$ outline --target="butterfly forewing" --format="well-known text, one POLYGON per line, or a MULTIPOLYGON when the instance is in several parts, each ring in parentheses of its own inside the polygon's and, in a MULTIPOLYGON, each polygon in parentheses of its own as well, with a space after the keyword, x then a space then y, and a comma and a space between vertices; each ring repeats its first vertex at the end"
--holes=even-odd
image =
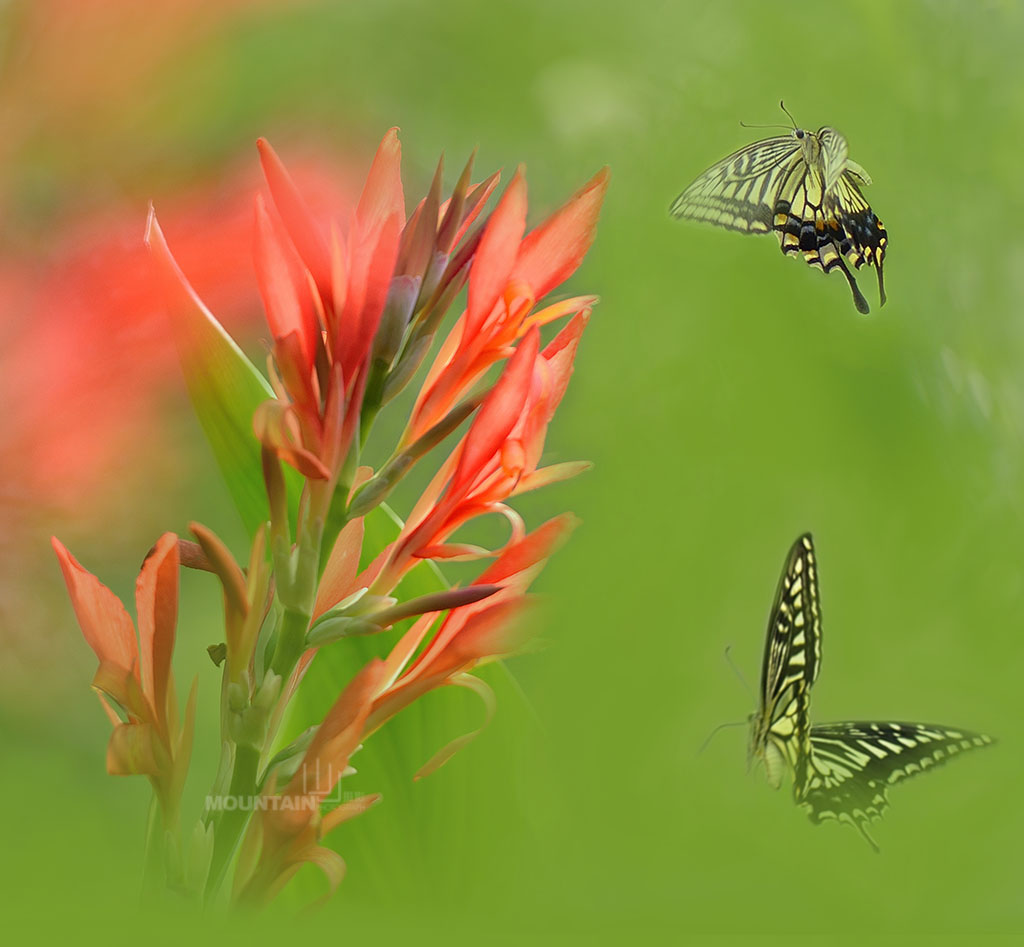
POLYGON ((869 821, 879 819, 888 805, 887 787, 940 764, 966 751, 990 745, 994 740, 985 735, 938 725, 894 722, 838 722, 814 726, 810 732, 811 755, 794 787, 794 794, 815 822, 833 819, 847 822, 857 827, 873 847, 878 848, 866 831, 869 821))
POLYGON ((799 538, 790 550, 778 587, 770 616, 762 668, 759 709, 752 717, 750 754, 765 761, 770 783, 777 786, 781 779, 781 760, 794 770, 808 750, 808 723, 809 690, 817 675, 820 658, 820 611, 818 599, 816 558, 810 533, 799 538))
POLYGON ((767 233, 771 231, 775 198, 781 178, 786 175, 800 154, 800 144, 791 135, 763 140, 746 147, 721 160, 704 172, 676 198, 669 210, 674 217, 701 220, 727 229, 750 233, 767 233))

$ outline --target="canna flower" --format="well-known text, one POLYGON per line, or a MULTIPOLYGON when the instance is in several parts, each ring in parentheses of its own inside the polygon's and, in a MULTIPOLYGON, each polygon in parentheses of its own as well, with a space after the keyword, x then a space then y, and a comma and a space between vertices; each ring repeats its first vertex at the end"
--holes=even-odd
POLYGON ((235 890, 236 897, 241 901, 256 902, 272 898, 305 862, 313 863, 323 871, 333 892, 344 876, 345 866, 341 856, 320 844, 323 837, 338 825, 364 812, 379 800, 380 795, 372 794, 344 802, 325 815, 320 812, 321 804, 332 792, 348 768, 349 758, 359 747, 375 693, 380 689, 385 667, 379 659, 374 659, 352 679, 316 731, 295 773, 279 794, 271 786, 268 802, 251 824, 243 844, 235 890))
POLYGON ((384 308, 405 223, 404 198, 399 170, 401 149, 394 128, 381 143, 345 237, 333 226, 327 235, 318 226, 276 153, 264 139, 258 145, 271 203, 257 197, 255 258, 258 280, 274 342, 274 385, 278 399, 263 406, 253 423, 262 442, 310 479, 330 479, 344 460, 355 434, 367 379, 370 348, 384 308))
POLYGON ((608 169, 601 170, 561 208, 524 238, 527 205, 525 176, 519 168, 486 225, 470 270, 467 308, 443 344, 418 397, 402 443, 413 443, 449 412, 453 405, 494 363, 509 356, 513 347, 532 327, 546 324, 570 314, 588 313, 597 297, 589 296, 573 297, 535 311, 535 304, 575 272, 594 239, 598 217, 608 182, 608 169))
POLYGON ((81 566, 56 537, 52 540, 83 635, 101 663, 92 683, 114 727, 107 751, 107 771, 113 775, 143 774, 151 779, 167 821, 174 817, 188 765, 194 720, 196 688, 194 684, 186 706, 185 723, 179 727, 171 666, 178 606, 178 539, 172 532, 162 535, 144 564, 136 584, 138 635, 129 615, 114 594, 81 566))
MULTIPOLYGON (((373 732, 402 709, 430 690, 447 685, 468 686, 483 698, 488 709, 488 720, 493 709, 493 697, 484 682, 468 673, 479 664, 510 655, 521 649, 528 636, 525 618, 531 603, 527 590, 548 559, 566 540, 578 521, 572 514, 562 514, 532 532, 508 544, 492 565, 479 576, 473 584, 498 586, 500 590, 485 599, 450 611, 429 642, 413 661, 437 616, 425 615, 414 624, 397 643, 385 660, 381 687, 374 700, 366 725, 367 735, 373 732)), ((438 768, 480 731, 476 731, 454 741, 435 755, 417 774, 417 779, 438 768)))
MULTIPOLYGON (((486 684, 466 673, 478 664, 519 651, 526 637, 522 621, 529 602, 525 592, 556 548, 563 543, 576 524, 571 513, 553 519, 506 549, 471 587, 500 587, 486 598, 451 610, 419 657, 411 659, 436 621, 436 613, 422 616, 402 637, 385 660, 373 659, 355 676, 318 727, 293 774, 279 793, 272 785, 258 819, 254 820, 243 844, 236 893, 240 901, 270 900, 305 862, 315 864, 327 877, 332 893, 344 876, 345 863, 339 854, 321 844, 328 832, 372 807, 381 797, 374 793, 348 800, 325 814, 320 809, 349 769, 349 760, 364 738, 427 691, 446 685, 472 687, 491 706, 492 698, 486 684)), ((450 743, 417 772, 417 779, 438 768, 480 731, 475 731, 450 743)))
POLYGON ((522 520, 504 501, 516 494, 573 476, 588 467, 587 463, 566 463, 538 469, 547 427, 567 387, 579 341, 589 313, 578 313, 543 351, 539 351, 539 329, 531 328, 480 408, 464 438, 421 497, 370 590, 377 592, 389 590, 419 559, 471 557, 490 554, 477 547, 446 542, 453 532, 467 521, 484 513, 498 513, 510 521, 513 543, 523 536, 522 520))

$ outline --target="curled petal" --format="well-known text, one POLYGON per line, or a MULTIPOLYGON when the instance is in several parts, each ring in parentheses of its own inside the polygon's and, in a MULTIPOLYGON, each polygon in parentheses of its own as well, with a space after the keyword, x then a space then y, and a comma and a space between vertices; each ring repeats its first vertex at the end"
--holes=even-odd
POLYGON ((309 479, 327 480, 331 474, 316 455, 301 445, 301 437, 298 424, 290 407, 276 401, 267 401, 258 407, 253 417, 253 428, 257 437, 266 447, 309 479))
POLYGON ((448 683, 452 685, 467 688, 479 696, 485 707, 485 719, 480 727, 453 740, 446 745, 418 770, 414 777, 417 781, 434 772, 446 763, 459 751, 475 739, 489 724, 493 718, 496 707, 496 699, 493 691, 484 681, 469 674, 461 674, 451 679, 448 683))

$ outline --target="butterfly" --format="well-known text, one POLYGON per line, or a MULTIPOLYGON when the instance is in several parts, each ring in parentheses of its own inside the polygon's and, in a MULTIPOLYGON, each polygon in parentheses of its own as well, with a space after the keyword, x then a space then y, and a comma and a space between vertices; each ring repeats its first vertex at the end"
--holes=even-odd
POLYGON ((860 165, 849 159, 846 139, 834 128, 824 127, 815 132, 796 127, 796 122, 790 134, 754 142, 712 165, 679 195, 669 208, 672 217, 694 219, 743 233, 777 233, 783 255, 802 253, 806 262, 827 274, 838 267, 847 278, 857 310, 865 315, 871 310, 844 258, 857 269, 866 263, 877 270, 880 306, 886 302, 883 278, 883 262, 887 246, 887 233, 860 190, 872 180, 860 165))
POLYGON ((770 784, 777 788, 787 768, 793 775, 793 797, 815 823, 834 819, 856 827, 876 852, 879 848, 866 829, 871 821, 879 819, 888 805, 887 787, 940 764, 965 751, 993 744, 991 736, 925 723, 848 721, 811 725, 809 715, 810 690, 818 675, 821 657, 821 624, 817 565, 812 537, 809 533, 798 538, 789 551, 771 611, 765 647, 758 709, 751 717, 750 757, 763 761, 770 784))

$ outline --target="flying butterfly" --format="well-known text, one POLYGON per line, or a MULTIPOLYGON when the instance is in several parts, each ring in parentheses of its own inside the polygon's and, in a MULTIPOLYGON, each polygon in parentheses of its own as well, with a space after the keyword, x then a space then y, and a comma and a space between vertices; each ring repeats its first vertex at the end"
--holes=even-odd
POLYGON ((801 253, 806 262, 828 274, 838 266, 848 281, 856 308, 864 315, 871 310, 844 258, 859 269, 865 262, 877 270, 880 306, 886 302, 883 278, 883 262, 887 246, 887 232, 861 193, 861 187, 871 183, 871 178, 860 165, 849 159, 846 139, 833 128, 821 127, 816 133, 798 127, 794 120, 792 133, 755 142, 712 165, 677 197, 669 209, 673 217, 694 219, 743 233, 777 233, 783 255, 801 253))
POLYGON ((879 819, 888 805, 887 787, 938 765, 963 752, 994 743, 985 735, 939 725, 895 722, 840 722, 811 725, 809 717, 810 690, 819 673, 821 654, 821 622, 816 558, 811 535, 806 533, 795 541, 788 555, 770 615, 762 670, 759 708, 751 717, 750 756, 764 762, 770 784, 778 788, 787 765, 793 775, 793 797, 815 823, 834 819, 856 827, 876 852, 879 848, 866 829, 871 821, 879 819))

